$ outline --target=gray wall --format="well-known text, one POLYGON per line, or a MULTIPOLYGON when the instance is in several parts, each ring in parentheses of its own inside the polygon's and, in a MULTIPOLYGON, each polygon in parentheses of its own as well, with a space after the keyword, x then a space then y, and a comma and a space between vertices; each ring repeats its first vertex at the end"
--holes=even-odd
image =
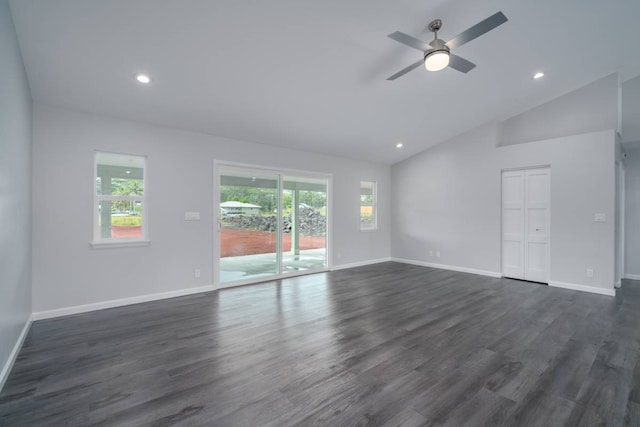
POLYGON ((43 106, 36 103, 34 109, 33 176, 34 184, 33 245, 33 312, 38 312, 209 285, 213 283, 213 159, 235 162, 333 174, 333 238, 331 244, 335 266, 389 258, 390 234, 389 218, 390 166, 363 162, 261 145, 43 106), (91 249, 94 180, 93 173, 93 150, 99 150, 148 155, 148 193, 150 245, 145 248, 91 249), (361 180, 373 180, 379 182, 379 231, 370 233, 359 232, 359 184, 361 180), (201 211, 201 221, 184 221, 184 211, 201 211), (202 278, 194 279, 194 268, 202 269, 202 278))
MULTIPOLYGON (((0 0, 0 372, 6 367, 12 350, 16 343, 31 314, 31 158, 31 134, 32 102, 29 88, 14 30, 10 11, 7 1, 0 0)), ((0 375, 0 387, 5 376, 0 375)))
POLYGON ((639 76, 622 83, 622 130, 621 130, 623 142, 635 142, 640 141, 640 76, 639 76))
POLYGON ((640 143, 626 145, 625 149, 627 156, 624 161, 625 167, 625 273, 626 275, 630 275, 635 279, 640 279, 640 143))
POLYGON ((500 274, 501 186, 501 169, 551 165, 551 206, 550 281, 559 284, 585 286, 612 290, 614 283, 614 242, 615 134, 613 130, 496 148, 498 125, 487 125, 424 152, 392 167, 392 257, 490 274, 500 274), (596 212, 606 213, 607 223, 595 223, 592 218, 596 212), (586 267, 594 267, 594 278, 586 278, 586 267), (430 256, 428 251, 440 252, 442 257, 430 256))
POLYGON ((537 141, 558 137, 618 128, 618 77, 616 73, 608 76, 553 100, 540 106, 506 120, 502 123, 498 141, 498 145, 508 145, 526 142, 537 141))

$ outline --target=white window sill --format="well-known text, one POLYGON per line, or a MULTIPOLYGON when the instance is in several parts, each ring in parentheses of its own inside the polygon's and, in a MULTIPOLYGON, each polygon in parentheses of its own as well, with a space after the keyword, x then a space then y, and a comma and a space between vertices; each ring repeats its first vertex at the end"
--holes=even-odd
POLYGON ((97 242, 90 242, 89 245, 94 249, 108 249, 113 248, 136 247, 147 246, 151 243, 150 240, 137 240, 133 241, 129 241, 97 242))
POLYGON ((360 231, 364 233, 369 233, 376 232, 379 230, 375 229, 360 229, 360 231))

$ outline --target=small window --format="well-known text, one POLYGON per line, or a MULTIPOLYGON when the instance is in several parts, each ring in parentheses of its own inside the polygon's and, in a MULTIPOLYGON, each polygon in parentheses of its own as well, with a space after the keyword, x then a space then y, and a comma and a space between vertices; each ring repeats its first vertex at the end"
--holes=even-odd
POLYGON ((145 174, 146 158, 141 156, 96 152, 95 156, 94 231, 94 244, 106 244, 134 242, 143 242, 147 240, 145 189, 145 174))
POLYGON ((361 231, 371 231, 377 229, 377 215, 376 211, 377 209, 376 202, 377 204, 376 195, 376 182, 372 181, 361 181, 360 186, 360 227, 361 231))

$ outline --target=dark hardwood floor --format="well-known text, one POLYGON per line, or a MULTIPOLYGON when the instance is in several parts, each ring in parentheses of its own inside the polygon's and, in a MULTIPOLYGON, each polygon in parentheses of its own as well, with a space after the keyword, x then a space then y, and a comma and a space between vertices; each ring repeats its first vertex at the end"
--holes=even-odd
POLYGON ((170 425, 255 426, 323 425, 330 426, 510 425, 515 426, 640 425, 640 283, 626 281, 615 298, 514 281, 394 263, 382 264, 290 279, 48 320, 34 323, 0 398, 0 426, 170 425))

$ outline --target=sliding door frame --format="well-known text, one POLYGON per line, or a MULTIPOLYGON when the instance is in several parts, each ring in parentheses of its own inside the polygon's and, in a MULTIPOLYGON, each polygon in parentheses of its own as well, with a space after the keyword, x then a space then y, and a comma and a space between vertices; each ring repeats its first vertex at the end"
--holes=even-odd
POLYGON ((293 169, 282 168, 220 160, 214 160, 213 165, 213 260, 213 269, 212 274, 214 288, 219 289, 238 286, 328 271, 330 270, 333 262, 331 249, 333 208, 332 197, 333 175, 328 173, 312 172, 293 169), (276 249, 277 265, 277 273, 272 276, 262 276, 250 279, 224 283, 220 279, 220 239, 221 225, 220 210, 220 182, 221 170, 227 167, 251 170, 278 175, 278 216, 280 216, 283 209, 282 202, 284 188, 283 187, 284 177, 295 177, 326 180, 327 185, 326 192, 326 211, 325 254, 326 264, 323 268, 283 273, 282 268, 283 264, 282 257, 282 221, 278 218, 276 227, 277 239, 276 249))

